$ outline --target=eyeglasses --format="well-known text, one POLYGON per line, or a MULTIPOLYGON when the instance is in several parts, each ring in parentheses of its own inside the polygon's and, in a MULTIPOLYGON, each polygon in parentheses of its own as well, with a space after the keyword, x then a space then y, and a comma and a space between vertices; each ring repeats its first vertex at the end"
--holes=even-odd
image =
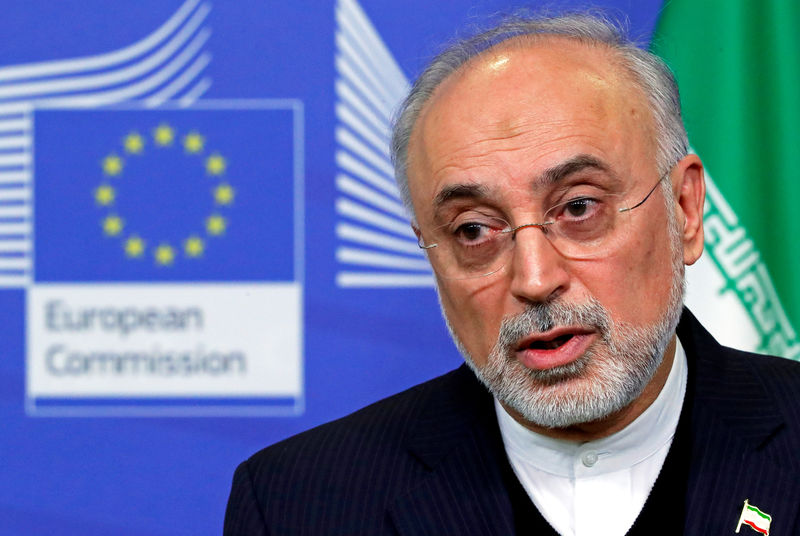
POLYGON ((419 247, 425 250, 434 269, 440 276, 449 279, 467 279, 491 275, 503 268, 511 258, 517 232, 524 228, 535 227, 540 229, 560 254, 571 259, 600 258, 614 251, 617 246, 625 241, 630 232, 629 213, 644 204, 667 175, 665 174, 655 184, 643 199, 632 206, 627 205, 623 194, 606 193, 573 198, 555 205, 545 212, 542 222, 513 226, 503 219, 489 215, 477 210, 464 212, 450 222, 424 234, 431 239, 427 244, 421 234, 419 240, 419 247))

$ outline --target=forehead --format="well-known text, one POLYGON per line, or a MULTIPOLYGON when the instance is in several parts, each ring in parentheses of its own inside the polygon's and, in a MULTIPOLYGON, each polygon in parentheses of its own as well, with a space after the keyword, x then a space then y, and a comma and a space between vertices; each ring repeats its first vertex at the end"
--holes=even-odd
POLYGON ((649 112, 644 94, 632 82, 629 75, 619 67, 613 52, 603 45, 590 46, 563 38, 549 37, 532 42, 519 41, 502 44, 474 58, 439 86, 421 113, 411 137, 408 156, 409 184, 414 204, 419 214, 419 203, 428 204, 437 191, 454 180, 471 182, 501 175, 509 179, 520 179, 581 154, 594 156, 624 174, 640 160, 654 160, 654 143, 649 112))

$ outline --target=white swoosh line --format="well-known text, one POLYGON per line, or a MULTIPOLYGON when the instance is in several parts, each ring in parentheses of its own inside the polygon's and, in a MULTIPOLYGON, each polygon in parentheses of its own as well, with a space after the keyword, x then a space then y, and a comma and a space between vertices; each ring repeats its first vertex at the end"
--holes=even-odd
POLYGON ((29 217, 31 214, 31 210, 29 206, 15 206, 0 206, 0 218, 13 219, 21 219, 29 217))
POLYGON ((403 98, 410 88, 408 80, 392 55, 363 11, 355 0, 341 0, 337 6, 336 17, 345 34, 357 44, 359 49, 365 53, 366 62, 374 72, 379 73, 379 78, 386 82, 385 86, 391 94, 392 102, 397 103, 403 98))
POLYGON ((336 233, 340 238, 376 248, 413 255, 417 254, 419 250, 418 244, 414 241, 405 240, 359 226, 346 223, 339 223, 336 227, 336 233))
POLYGON ((388 198, 363 185, 359 182, 341 172, 336 178, 336 186, 338 190, 391 214, 398 216, 408 222, 405 210, 401 203, 388 198))
MULTIPOLYGON (((156 107, 171 99, 188 85, 203 71, 210 61, 211 57, 210 54, 204 54, 194 60, 192 64, 178 77, 172 82, 157 93, 150 97, 145 101, 147 106, 156 107)), ((182 98, 183 101, 188 100, 185 94, 182 98)), ((207 89, 208 85, 203 89, 207 89)))
POLYGON ((5 167, 13 167, 24 166, 29 165, 31 161, 31 156, 27 153, 22 154, 12 154, 0 156, 0 168, 5 167))
POLYGON ((376 187, 395 198, 399 200, 399 194, 396 184, 367 165, 350 153, 342 150, 338 150, 335 156, 337 165, 343 170, 348 171, 358 178, 372 186, 376 187))
POLYGON ((30 231, 29 226, 21 223, 0 223, 0 235, 27 235, 30 231))
POLYGON ((336 277, 336 282, 337 286, 345 288, 395 288, 434 287, 434 280, 432 275, 411 275, 404 273, 352 272, 346 271, 340 271, 336 277))
POLYGON ((336 144, 335 161, 339 171, 334 180, 340 196, 335 201, 337 220, 335 232, 337 238, 336 261, 340 267, 336 277, 336 284, 341 287, 371 287, 380 288, 431 287, 433 283, 430 267, 412 231, 396 185, 390 155, 390 120, 392 113, 409 89, 409 82, 356 0, 338 0, 335 9, 336 24, 334 64, 338 75, 335 84, 337 125, 334 132, 336 144))
POLYGON ((0 252, 7 253, 28 253, 33 248, 29 240, 17 239, 12 239, 10 240, 4 240, 0 241, 0 252))
POLYGON ((389 180, 390 184, 395 184, 391 178, 393 175, 393 168, 387 154, 380 154, 375 152, 362 142, 346 128, 340 127, 335 130, 336 141, 344 148, 356 155, 376 169, 383 173, 389 180))
POLYGON ((429 272, 430 268, 427 261, 396 255, 383 253, 379 253, 369 250, 346 247, 339 247, 336 252, 337 258, 340 262, 386 268, 418 270, 416 271, 429 272))
POLYGON ((29 282, 29 276, 25 275, 16 275, 18 276, 10 275, 5 276, 0 274, 0 288, 16 288, 26 286, 29 282))
POLYGON ((12 201, 16 202, 25 201, 30 201, 32 196, 30 189, 26 188, 25 189, 13 188, 4 188, 0 190, 0 201, 7 202, 12 201))
MULTIPOLYGON (((5 86, 0 86, 0 99, 7 100, 18 98, 28 99, 35 96, 112 86, 138 77, 159 66, 180 49, 191 37, 204 20, 208 12, 208 6, 203 6, 181 30, 162 47, 156 50, 149 56, 132 65, 117 70, 91 75, 52 79, 21 84, 12 84, 5 86)), ((202 29, 193 41, 201 41, 200 46, 207 40, 211 32, 207 29, 202 29)))
POLYGON ((335 93, 341 100, 337 105, 337 110, 340 105, 343 109, 354 110, 361 118, 366 119, 373 131, 388 145, 388 139, 387 123, 379 119, 375 113, 358 97, 355 91, 346 83, 340 79, 335 81, 335 93))
POLYGON ((15 148, 29 148, 31 144, 31 140, 30 136, 10 136, 6 137, 0 137, 0 149, 15 148))
POLYGON ((337 55, 335 62, 336 69, 347 83, 353 86, 374 109, 379 112, 382 117, 381 122, 388 125, 391 115, 391 106, 381 101, 374 91, 359 75, 351 62, 341 56, 337 55))
POLYGON ((30 174, 27 172, 11 171, 13 172, 0 172, 0 182, 5 184, 12 183, 27 182, 30 178, 30 174))
POLYGON ((385 161, 389 159, 390 151, 388 140, 376 132, 363 121, 358 116, 350 107, 342 103, 338 103, 335 108, 335 112, 338 119, 345 125, 351 129, 378 151, 385 161))
MULTIPOLYGON (((204 50, 211 32, 205 25, 210 11, 210 3, 199 0, 186 0, 168 20, 145 38, 127 47, 108 53, 87 57, 10 66, 0 68, 0 132, 9 134, 0 137, 0 183, 8 186, 0 189, 0 200, 18 202, 19 205, 0 206, 0 217, 15 221, 2 222, 0 229, 13 229, 15 235, 32 236, 32 143, 33 109, 37 107, 93 107, 140 99, 147 107, 154 107, 175 98, 180 106, 188 106, 200 98, 211 85, 211 79, 203 74, 212 57, 204 50)), ((22 254, 20 258, 0 257, 0 288, 24 286, 32 282, 31 239, 0 238, 0 252, 22 254)))
POLYGON ((364 61, 363 57, 358 55, 358 51, 354 48, 349 40, 339 32, 336 33, 336 43, 344 62, 351 64, 351 68, 357 69, 366 85, 374 93, 379 104, 379 109, 387 119, 391 118, 393 106, 392 92, 383 85, 376 75, 364 61))
MULTIPOLYGON (((202 42, 194 42, 159 70, 141 81, 123 88, 103 92, 91 93, 85 95, 53 98, 45 101, 47 107, 92 107, 115 103, 142 97, 163 84, 184 67, 200 49, 202 42)), ((196 61, 201 62, 203 69, 210 60, 210 54, 204 53, 196 61)), ((186 82, 182 81, 184 87, 186 82)))
POLYGON ((0 120, 0 132, 18 131, 26 129, 29 127, 28 121, 19 118, 10 119, 0 120))
POLYGON ((384 215, 361 204, 357 203, 345 198, 339 198, 336 202, 336 207, 337 213, 350 218, 385 230, 416 241, 415 235, 407 223, 389 216, 384 215))
POLYGON ((0 82, 16 79, 62 75, 73 72, 78 72, 106 68, 116 64, 124 63, 154 48, 184 22, 201 0, 187 0, 163 25, 144 39, 125 48, 105 54, 81 58, 43 62, 0 68, 0 82))
MULTIPOLYGON (((21 102, 17 102, 9 104, 0 104, 0 116, 5 120, 19 117, 31 111, 33 107, 31 102, 25 101, 21 102)), ((22 120, 26 120, 24 116, 22 120)))
POLYGON ((193 86, 193 87, 186 91, 184 95, 178 99, 180 106, 184 107, 188 107, 203 95, 208 89, 211 86, 212 82, 210 77, 204 77, 193 86))
POLYGON ((0 258, 0 269, 13 270, 26 270, 31 267, 31 263, 30 259, 24 258, 0 258))

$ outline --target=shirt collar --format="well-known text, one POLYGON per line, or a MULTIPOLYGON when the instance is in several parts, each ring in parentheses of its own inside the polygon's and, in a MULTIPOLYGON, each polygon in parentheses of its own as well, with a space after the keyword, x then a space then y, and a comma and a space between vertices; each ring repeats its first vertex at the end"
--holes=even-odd
POLYGON ((672 439, 678 423, 686 388, 687 373, 686 354, 680 342, 676 337, 675 356, 665 385, 653 403, 638 417, 623 429, 605 438, 587 442, 580 442, 557 439, 542 435, 525 428, 510 416, 495 398, 495 408, 502 437, 506 448, 521 460, 542 471, 572 478, 575 457, 590 450, 597 453, 598 463, 592 474, 596 475, 630 468, 651 456, 672 439))

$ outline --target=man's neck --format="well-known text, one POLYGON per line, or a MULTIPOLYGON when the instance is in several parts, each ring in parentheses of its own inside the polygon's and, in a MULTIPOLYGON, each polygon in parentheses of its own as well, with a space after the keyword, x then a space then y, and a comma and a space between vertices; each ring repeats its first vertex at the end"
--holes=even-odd
POLYGON ((669 375, 675 355, 676 337, 673 336, 655 373, 640 395, 627 406, 603 419, 591 422, 578 424, 565 428, 548 428, 537 425, 526 420, 516 411, 502 403, 504 409, 518 422, 533 432, 558 439, 580 442, 585 442, 600 439, 611 435, 623 429, 645 411, 655 400, 663 388, 669 375))

